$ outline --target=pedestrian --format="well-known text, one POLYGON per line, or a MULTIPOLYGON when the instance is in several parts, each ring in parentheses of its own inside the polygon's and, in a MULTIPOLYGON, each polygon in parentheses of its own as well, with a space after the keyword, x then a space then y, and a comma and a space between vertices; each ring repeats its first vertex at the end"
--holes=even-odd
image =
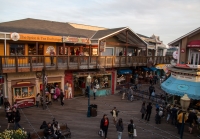
POLYGON ((134 137, 134 132, 135 126, 132 119, 131 118, 130 123, 128 126, 128 133, 129 139, 133 139, 134 137))
POLYGON ((176 107, 176 106, 175 104, 171 110, 171 124, 177 126, 177 111, 178 111, 176 107))
POLYGON ((62 107, 64 104, 63 100, 64 98, 64 93, 62 89, 61 88, 60 95, 60 99, 62 107))
POLYGON ((150 119, 152 109, 151 102, 150 102, 147 107, 146 111, 146 115, 145 120, 147 120, 147 123, 150 119))
POLYGON ((169 120, 171 116, 171 106, 170 103, 167 107, 166 112, 167 110, 167 119, 166 120, 168 124, 169 122, 169 120))
POLYGON ((156 124, 161 124, 161 116, 160 116, 158 111, 156 111, 156 115, 155 118, 156 124))
POLYGON ((106 114, 104 114, 102 119, 101 120, 100 125, 100 129, 103 130, 104 135, 105 139, 107 139, 107 133, 109 125, 109 120, 106 114))
POLYGON ((17 129, 22 127, 20 125, 19 122, 21 118, 19 110, 17 110, 14 106, 12 110, 13 112, 13 117, 14 125, 14 129, 17 130, 17 129))
POLYGON ((93 90, 94 99, 96 99, 96 95, 97 89, 96 85, 94 85, 93 90))
POLYGON ((36 96, 36 105, 38 108, 39 104, 41 97, 39 92, 36 96))
POLYGON ((51 49, 50 52, 50 58, 51 64, 53 67, 54 63, 54 57, 55 53, 53 49, 51 49))
POLYGON ((119 118, 119 119, 116 125, 117 130, 118 134, 118 139, 121 139, 122 137, 122 133, 124 129, 123 124, 122 118, 119 118))
POLYGON ((13 118, 13 114, 11 109, 9 109, 8 111, 7 109, 6 115, 8 122, 7 128, 9 131, 10 124, 14 123, 13 118))
POLYGON ((191 135, 192 133, 193 128, 194 126, 195 121, 196 123, 197 117, 195 111, 196 110, 191 110, 188 116, 189 127, 188 131, 189 131, 191 135))
POLYGON ((111 111, 110 113, 112 114, 114 125, 116 125, 118 114, 119 112, 116 108, 115 106, 111 111))
POLYGON ((151 84, 149 87, 149 100, 151 97, 152 93, 155 89, 153 85, 151 84))
POLYGON ((146 102, 143 102, 142 107, 140 111, 142 114, 142 119, 143 119, 146 112, 145 103, 146 102))
POLYGON ((48 123, 48 125, 46 129, 44 131, 45 136, 47 139, 51 139, 52 137, 55 138, 57 137, 54 135, 54 131, 52 126, 51 123, 48 123))
MULTIPOLYGON (((177 121, 178 121, 178 134, 181 134, 181 137, 183 134, 181 134, 182 133, 184 132, 184 124, 183 123, 185 123, 185 121, 187 120, 187 116, 186 116, 186 113, 181 110, 180 110, 179 114, 178 114, 177 121)), ((182 138, 182 137, 181 138, 182 138)))

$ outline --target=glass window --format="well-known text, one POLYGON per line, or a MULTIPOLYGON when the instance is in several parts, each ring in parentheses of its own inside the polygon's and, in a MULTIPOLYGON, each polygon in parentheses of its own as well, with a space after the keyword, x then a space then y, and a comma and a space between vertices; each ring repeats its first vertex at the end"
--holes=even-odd
POLYGON ((23 44, 10 44, 10 55, 12 56, 13 55, 17 55, 21 56, 25 55, 25 45, 23 44))
POLYGON ((64 47, 65 46, 60 46, 59 49, 59 55, 67 55, 67 47, 66 46, 64 47))
POLYGON ((36 55, 37 54, 36 49, 36 48, 35 44, 28 44, 28 54, 31 55, 36 55))
POLYGON ((20 87, 18 88, 14 88, 13 90, 14 92, 13 93, 14 99, 23 98, 34 96, 34 87, 20 87))

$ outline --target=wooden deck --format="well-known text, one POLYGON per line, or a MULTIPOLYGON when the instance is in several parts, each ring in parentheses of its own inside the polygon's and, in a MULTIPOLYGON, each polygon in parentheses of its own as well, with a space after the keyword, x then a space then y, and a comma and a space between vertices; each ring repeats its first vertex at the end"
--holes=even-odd
POLYGON ((50 60, 50 56, 0 56, 0 71, 3 73, 23 72, 40 71, 44 68, 47 70, 71 70, 90 69, 111 68, 125 67, 140 66, 146 66, 150 65, 152 66, 155 64, 170 64, 172 57, 166 56, 168 57, 162 56, 153 57, 149 56, 145 57, 146 56, 131 56, 133 57, 127 56, 75 56, 54 56, 53 61, 54 64, 52 65, 50 60))

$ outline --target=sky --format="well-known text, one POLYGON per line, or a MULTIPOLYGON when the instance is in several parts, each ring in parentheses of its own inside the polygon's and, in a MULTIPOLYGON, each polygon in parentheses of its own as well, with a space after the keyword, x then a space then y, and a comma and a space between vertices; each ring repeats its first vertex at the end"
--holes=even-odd
POLYGON ((62 22, 68 22, 109 28, 128 27, 135 32, 149 37, 154 34, 160 36, 160 40, 167 44, 172 41, 199 27, 200 27, 200 0, 17 0, 0 0, 0 22, 4 22, 28 18, 30 18, 46 20, 62 22))

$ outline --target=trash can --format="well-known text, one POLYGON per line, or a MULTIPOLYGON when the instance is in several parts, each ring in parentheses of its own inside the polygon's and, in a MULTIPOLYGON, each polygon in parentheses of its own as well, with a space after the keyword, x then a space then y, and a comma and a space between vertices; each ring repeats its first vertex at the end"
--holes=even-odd
POLYGON ((97 115, 97 105, 96 104, 92 104, 90 105, 90 109, 91 115, 90 113, 91 117, 96 117, 97 115))

